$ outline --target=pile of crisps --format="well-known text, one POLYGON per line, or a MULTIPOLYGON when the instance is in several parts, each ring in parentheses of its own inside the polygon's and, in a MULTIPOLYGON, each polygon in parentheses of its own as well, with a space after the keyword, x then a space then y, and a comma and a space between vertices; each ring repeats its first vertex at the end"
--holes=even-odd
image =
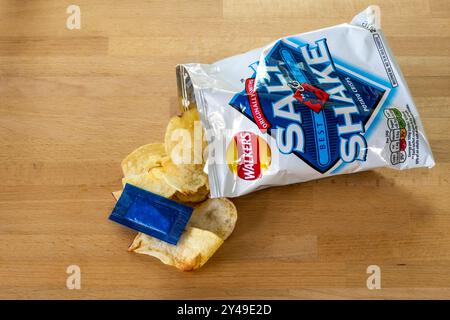
MULTIPOLYGON (((208 177, 203 171, 204 164, 203 155, 206 144, 201 135, 193 134, 199 124, 199 115, 196 108, 190 108, 181 115, 173 117, 169 122, 165 136, 165 143, 155 143, 144 145, 135 150, 124 159, 121 164, 124 175, 122 180, 123 186, 127 183, 171 199, 194 206, 193 214, 176 246, 139 232, 130 247, 129 251, 156 257, 164 263, 185 271, 193 270, 203 266, 229 236, 234 229, 237 218, 237 212, 233 203, 225 198, 208 199, 209 191, 208 177), (192 161, 185 163, 180 163, 178 156, 187 151, 192 161), (181 141, 177 138, 182 132, 187 133, 192 141, 181 141), (193 151, 200 146, 202 153, 199 160, 198 153, 193 151)), ((121 191, 113 192, 115 199, 120 198, 121 191)))

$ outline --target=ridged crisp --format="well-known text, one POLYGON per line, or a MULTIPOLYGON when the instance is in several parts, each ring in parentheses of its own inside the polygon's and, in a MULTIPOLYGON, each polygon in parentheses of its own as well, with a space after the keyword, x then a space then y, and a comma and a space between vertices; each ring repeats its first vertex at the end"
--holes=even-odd
POLYGON ((192 215, 188 224, 188 226, 194 227, 210 231, 214 233, 224 240, 228 238, 233 231, 237 220, 237 212, 236 208, 232 202, 226 198, 216 198, 212 199, 209 199, 203 202, 194 208, 192 215))
POLYGON ((223 240, 212 232, 191 227, 187 227, 185 231, 180 238, 177 245, 172 245, 165 242, 139 232, 128 250, 134 252, 152 256, 157 258, 165 264, 174 266, 183 271, 191 271, 203 266, 222 244, 223 240))
POLYGON ((162 143, 150 143, 142 146, 136 149, 125 158, 121 163, 122 170, 125 177, 133 175, 138 175, 143 174, 149 172, 151 168, 157 167, 161 165, 161 160, 165 155, 165 145, 162 143))
POLYGON ((160 166, 152 169, 147 173, 142 174, 129 176, 122 179, 123 186, 127 183, 148 191, 155 193, 164 197, 169 198, 175 194, 176 189, 166 183, 162 176, 161 170, 160 166))

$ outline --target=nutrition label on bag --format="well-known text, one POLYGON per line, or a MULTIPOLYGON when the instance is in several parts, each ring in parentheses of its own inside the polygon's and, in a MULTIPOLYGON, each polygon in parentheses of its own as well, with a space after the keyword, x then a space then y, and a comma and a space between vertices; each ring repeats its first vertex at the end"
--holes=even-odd
POLYGON ((417 124, 408 106, 407 106, 406 110, 402 111, 395 107, 384 110, 384 114, 386 118, 388 130, 386 131, 387 141, 391 153, 390 158, 392 165, 394 165, 405 162, 407 158, 413 159, 417 163, 419 163, 419 140, 417 124))

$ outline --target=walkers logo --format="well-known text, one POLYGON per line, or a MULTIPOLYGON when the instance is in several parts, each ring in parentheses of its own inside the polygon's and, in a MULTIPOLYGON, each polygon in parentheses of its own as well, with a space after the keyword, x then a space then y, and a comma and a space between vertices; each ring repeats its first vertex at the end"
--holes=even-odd
POLYGON ((258 62, 250 66, 253 70, 253 76, 245 80, 244 90, 232 98, 230 105, 245 115, 257 125, 261 132, 270 134, 276 140, 279 151, 284 154, 294 154, 319 172, 325 173, 341 160, 345 162, 366 161, 367 145, 364 134, 370 125, 369 121, 386 95, 386 88, 344 67, 335 65, 327 46, 326 39, 320 39, 312 46, 306 44, 298 46, 289 41, 280 40, 271 48, 269 53, 258 62))
POLYGON ((229 145, 227 151, 227 160, 230 170, 243 180, 247 180, 249 181, 258 179, 262 177, 262 173, 270 166, 271 160, 271 153, 270 148, 264 139, 251 132, 243 131, 244 132, 239 132, 234 136, 229 145))

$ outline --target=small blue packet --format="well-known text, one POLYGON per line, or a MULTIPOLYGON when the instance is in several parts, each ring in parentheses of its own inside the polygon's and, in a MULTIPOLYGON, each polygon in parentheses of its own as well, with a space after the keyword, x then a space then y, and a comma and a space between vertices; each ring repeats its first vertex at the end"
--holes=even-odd
POLYGON ((174 245, 176 245, 190 218, 193 210, 192 208, 148 191, 139 188, 129 184, 126 184, 124 189, 111 214, 109 219, 123 225, 174 245))

